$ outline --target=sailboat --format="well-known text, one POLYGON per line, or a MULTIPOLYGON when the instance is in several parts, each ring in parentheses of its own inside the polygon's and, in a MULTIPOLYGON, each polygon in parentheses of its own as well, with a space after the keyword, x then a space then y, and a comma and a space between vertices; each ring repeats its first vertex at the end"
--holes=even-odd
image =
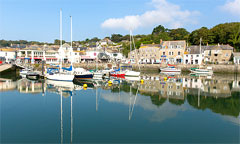
MULTIPOLYGON (((60 58, 60 68, 59 73, 51 73, 47 75, 47 79, 58 81, 73 81, 74 77, 72 63, 72 56, 71 57, 71 64, 70 68, 62 68, 63 56, 64 52, 62 46, 62 10, 60 10, 60 46, 59 50, 60 58)), ((71 44, 70 53, 71 55, 73 54, 72 49, 72 17, 70 17, 71 19, 71 44)))
MULTIPOLYGON (((133 77, 137 77, 140 76, 140 72, 129 70, 127 69, 124 71, 125 75, 126 76, 133 77)), ((130 52, 132 49, 132 42, 135 50, 135 46, 134 39, 131 29, 130 31, 130 52)), ((130 57, 131 59, 131 56, 130 57)))

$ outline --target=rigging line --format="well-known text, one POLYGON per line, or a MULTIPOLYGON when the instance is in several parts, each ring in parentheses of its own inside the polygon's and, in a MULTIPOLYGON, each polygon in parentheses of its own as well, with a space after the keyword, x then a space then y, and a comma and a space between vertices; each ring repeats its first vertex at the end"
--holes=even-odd
POLYGON ((139 87, 138 86, 137 90, 134 101, 132 108, 131 115, 132 118, 133 111, 135 106, 136 100, 138 96, 138 91, 139 87))

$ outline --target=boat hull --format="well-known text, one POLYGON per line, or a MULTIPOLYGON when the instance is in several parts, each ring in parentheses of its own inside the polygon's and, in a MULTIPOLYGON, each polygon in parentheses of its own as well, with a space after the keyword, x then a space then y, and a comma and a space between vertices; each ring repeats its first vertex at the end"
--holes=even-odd
POLYGON ((89 80, 93 78, 93 74, 83 74, 79 75, 75 75, 74 78, 75 79, 85 80, 89 80))
POLYGON ((125 73, 125 76, 132 77, 136 77, 140 76, 140 72, 130 71, 129 71, 125 73))
POLYGON ((31 80, 38 80, 40 77, 40 75, 38 74, 33 75, 35 74, 31 75, 26 75, 26 79, 27 78, 31 80))
POLYGON ((126 75, 124 74, 110 74, 110 76, 119 77, 124 77, 126 75))
POLYGON ((48 79, 56 81, 73 81, 74 77, 74 75, 68 74, 54 74, 52 75, 48 75, 47 78, 48 79))

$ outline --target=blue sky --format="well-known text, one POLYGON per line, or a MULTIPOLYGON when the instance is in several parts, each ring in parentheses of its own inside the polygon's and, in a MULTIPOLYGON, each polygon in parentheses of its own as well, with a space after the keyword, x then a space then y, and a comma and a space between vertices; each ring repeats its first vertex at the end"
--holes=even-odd
POLYGON ((0 39, 13 40, 30 40, 46 42, 53 42, 54 40, 59 38, 59 12, 61 7, 63 11, 63 39, 70 41, 70 14, 73 18, 73 40, 83 40, 94 37, 104 38, 105 36, 109 36, 113 33, 128 34, 128 29, 131 28, 134 34, 147 34, 151 33, 153 28, 158 25, 164 25, 165 27, 172 28, 184 27, 189 31, 205 26, 210 28, 219 23, 232 22, 240 22, 240 0, 0 0, 0 39))

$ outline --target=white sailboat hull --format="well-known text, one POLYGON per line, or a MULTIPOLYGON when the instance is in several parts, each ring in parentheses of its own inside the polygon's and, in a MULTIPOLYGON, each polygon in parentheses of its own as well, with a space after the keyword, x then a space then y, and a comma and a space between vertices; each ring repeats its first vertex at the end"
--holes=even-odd
POLYGON ((74 77, 74 75, 70 74, 52 74, 54 75, 49 75, 48 74, 47 79, 58 81, 73 81, 74 77))
POLYGON ((140 76, 140 72, 132 71, 126 71, 125 74, 125 76, 133 77, 137 77, 140 76))
POLYGON ((164 73, 168 72, 173 73, 177 73, 181 72, 181 69, 171 68, 161 68, 161 70, 160 68, 161 72, 166 72, 164 73))
POLYGON ((213 71, 211 71, 203 69, 199 69, 195 70, 191 70, 192 73, 203 74, 213 74, 213 71))

